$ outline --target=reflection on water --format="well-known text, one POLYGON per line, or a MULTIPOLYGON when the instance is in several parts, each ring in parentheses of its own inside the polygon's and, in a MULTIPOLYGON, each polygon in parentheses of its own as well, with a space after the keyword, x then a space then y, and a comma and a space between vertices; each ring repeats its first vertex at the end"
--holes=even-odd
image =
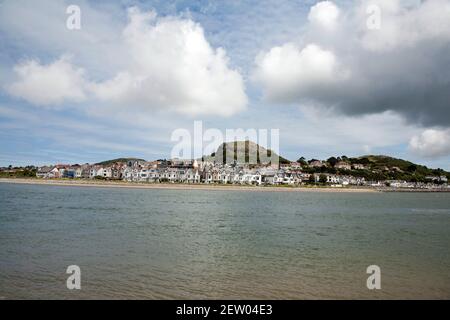
POLYGON ((196 298, 277 299, 338 298, 450 298, 450 194, 426 193, 284 193, 227 191, 118 189, 0 184, 0 298, 126 298, 149 299, 196 298), (382 274, 382 291, 369 291, 366 287, 366 267, 373 264, 380 265, 382 274), (69 291, 66 287, 66 267, 73 264, 81 266, 81 290, 69 291))

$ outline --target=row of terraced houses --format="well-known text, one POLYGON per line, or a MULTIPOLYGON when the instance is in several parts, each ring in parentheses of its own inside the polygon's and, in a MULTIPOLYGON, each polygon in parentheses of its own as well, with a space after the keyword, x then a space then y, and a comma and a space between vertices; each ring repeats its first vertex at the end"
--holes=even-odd
MULTIPOLYGON (((149 162, 136 160, 125 163, 119 162, 107 165, 93 165, 89 164, 79 165, 57 165, 40 167, 37 172, 37 177, 46 179, 55 178, 73 178, 96 179, 123 180, 133 182, 156 182, 225 184, 278 185, 282 184, 291 185, 298 185, 311 180, 319 181, 319 174, 311 174, 302 172, 301 167, 298 163, 294 162, 280 167, 262 166, 251 168, 247 165, 219 165, 213 162, 192 160, 173 160, 169 161, 163 160, 149 162)), ((327 182, 331 184, 342 185, 362 185, 366 183, 363 178, 326 174, 327 182)))
MULTIPOLYGON (((313 182, 322 182, 337 187, 341 187, 349 185, 356 186, 362 186, 383 187, 388 182, 391 187, 406 188, 423 188, 436 187, 434 183, 436 179, 448 186, 446 177, 429 177, 433 182, 426 184, 421 184, 402 181, 367 181, 362 177, 349 176, 340 174, 318 173, 309 173, 302 171, 302 167, 298 162, 293 162, 274 167, 268 166, 254 166, 234 164, 219 164, 215 162, 191 160, 168 160, 148 161, 134 160, 126 162, 117 162, 106 165, 95 164, 46 166, 38 168, 36 176, 43 179, 59 178, 103 179, 112 180, 119 180, 142 183, 160 183, 223 184, 270 185, 300 185, 313 182)), ((362 164, 349 164, 345 162, 340 162, 334 167, 344 169, 364 169, 362 164)), ((319 167, 324 165, 320 160, 309 162, 308 167, 319 167)))

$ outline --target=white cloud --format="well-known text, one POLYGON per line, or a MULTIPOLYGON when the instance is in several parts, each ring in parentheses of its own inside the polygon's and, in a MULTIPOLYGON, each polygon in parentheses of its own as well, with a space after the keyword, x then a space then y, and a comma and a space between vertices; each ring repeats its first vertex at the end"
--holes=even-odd
POLYGON ((330 2, 322 2, 311 8, 309 15, 309 23, 299 33, 300 41, 274 47, 256 58, 256 79, 262 83, 263 93, 277 103, 295 102, 301 104, 305 102, 327 108, 351 116, 392 111, 398 113, 405 119, 420 126, 450 126, 450 111, 448 104, 450 97, 450 0, 423 1, 415 5, 407 6, 401 1, 373 0, 367 1, 363 0, 358 5, 342 9, 332 9, 335 5, 330 2), (301 63, 300 54, 308 48, 309 44, 315 44, 323 52, 329 52, 318 56, 334 58, 325 59, 323 67, 327 73, 324 81, 319 81, 321 73, 308 72, 310 67, 307 63, 301 63), (381 11, 380 30, 372 30, 367 27, 367 21, 371 15, 367 11, 368 5, 377 5, 381 11), (334 25, 334 28, 317 28, 318 23, 324 26, 334 25), (339 81, 328 81, 330 75, 334 76, 339 81))
POLYGON ((326 29, 333 29, 335 28, 339 18, 340 12, 339 8, 331 1, 322 1, 313 6, 310 11, 308 16, 308 20, 312 23, 317 25, 326 29))
POLYGON ((380 29, 373 32, 362 30, 361 42, 364 48, 369 50, 385 52, 387 51, 412 48, 424 41, 431 41, 435 40, 446 41, 450 40, 450 2, 447 0, 442 0, 424 1, 420 4, 408 9, 401 5, 400 0, 379 0, 374 2, 369 0, 365 0, 358 9, 357 14, 357 19, 367 19, 367 13, 365 10, 369 4, 376 4, 380 10, 380 29))
POLYGON ((329 85, 346 77, 345 71, 339 69, 339 65, 333 52, 324 49, 314 44, 309 44, 305 48, 301 49, 291 42, 282 46, 273 48, 268 52, 259 56, 256 60, 257 68, 255 75, 255 80, 263 86, 266 97, 270 100, 281 100, 285 102, 293 102, 305 95, 307 95, 318 86, 329 85))
POLYGON ((437 129, 427 129, 420 134, 415 136, 411 138, 409 145, 410 149, 415 153, 421 156, 431 158, 435 157, 446 156, 450 154, 450 129, 439 130, 437 129))
POLYGON ((154 111, 172 111, 187 115, 207 115, 230 116, 246 109, 247 101, 243 79, 239 72, 230 68, 225 50, 221 48, 213 49, 206 39, 202 27, 191 20, 177 17, 166 17, 158 18, 154 11, 142 12, 133 7, 129 11, 129 22, 123 31, 121 40, 123 68, 117 71, 113 77, 105 80, 95 81, 85 79, 83 69, 73 66, 67 58, 62 58, 48 65, 40 65, 35 59, 15 67, 19 80, 7 88, 8 92, 16 97, 20 97, 33 104, 54 106, 67 101, 79 102, 87 98, 89 102, 100 102, 116 110, 138 110, 143 112, 154 111))
POLYGON ((32 104, 44 106, 55 106, 67 101, 74 101, 78 102, 82 101, 86 98, 85 91, 84 69, 74 67, 66 57, 63 57, 50 64, 46 65, 41 64, 36 60, 28 60, 15 66, 14 69, 18 80, 5 88, 9 93, 14 96, 25 100, 32 104))
POLYGON ((229 116, 245 109, 247 102, 243 80, 238 71, 228 68, 228 59, 223 48, 213 49, 205 38, 202 26, 190 20, 171 17, 157 18, 156 13, 152 11, 144 13, 133 7, 129 12, 130 21, 123 33, 124 43, 129 51, 129 65, 127 69, 117 74, 115 78, 95 85, 92 90, 102 101, 124 104, 135 104, 151 109, 164 109, 173 110, 183 114, 196 115, 208 114, 224 116, 229 116))

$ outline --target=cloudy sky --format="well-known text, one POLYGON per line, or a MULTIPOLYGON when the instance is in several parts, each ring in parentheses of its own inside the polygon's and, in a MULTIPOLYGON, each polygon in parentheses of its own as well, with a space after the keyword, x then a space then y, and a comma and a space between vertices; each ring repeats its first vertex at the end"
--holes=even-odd
POLYGON ((206 1, 106 1, 0 0, 0 165, 94 162, 121 156, 132 156, 150 159, 169 157, 175 142, 170 141, 174 129, 183 128, 193 131, 194 120, 203 120, 203 128, 232 129, 280 129, 280 153, 293 161, 301 156, 320 158, 340 155, 387 154, 435 167, 450 169, 450 0, 302 1, 298 0, 206 1), (81 29, 67 28, 67 7, 77 5, 81 11, 81 29))

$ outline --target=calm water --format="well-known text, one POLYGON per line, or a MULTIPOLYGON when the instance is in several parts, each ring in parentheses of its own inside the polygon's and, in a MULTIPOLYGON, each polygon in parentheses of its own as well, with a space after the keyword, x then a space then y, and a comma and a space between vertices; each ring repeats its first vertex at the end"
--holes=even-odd
POLYGON ((224 298, 300 299, 313 298, 450 298, 450 194, 434 193, 369 193, 365 194, 339 193, 278 193, 238 191, 158 190, 18 185, 0 183, 0 298, 115 298, 119 299, 224 298), (382 274, 382 290, 370 291, 366 288, 366 267, 372 264, 380 265, 382 274), (66 267, 73 264, 80 266, 82 289, 70 291, 66 287, 66 267))

